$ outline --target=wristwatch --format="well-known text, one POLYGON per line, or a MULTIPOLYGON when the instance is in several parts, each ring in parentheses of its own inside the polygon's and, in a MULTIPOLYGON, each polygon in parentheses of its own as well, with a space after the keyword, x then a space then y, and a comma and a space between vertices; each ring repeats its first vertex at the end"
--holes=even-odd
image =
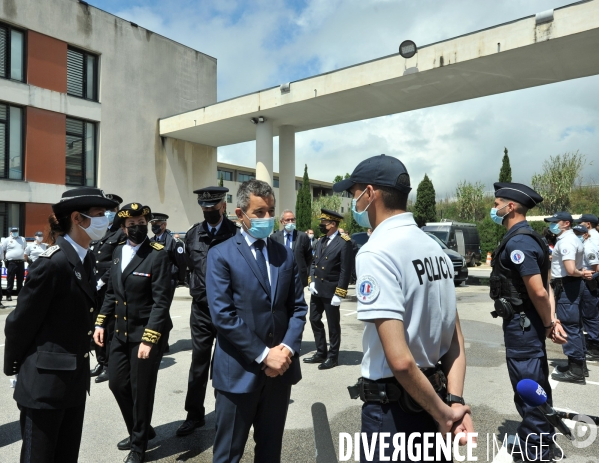
POLYGON ((465 401, 464 401, 463 397, 462 397, 448 393, 445 400, 447 404, 458 403, 462 405, 465 405, 465 401))

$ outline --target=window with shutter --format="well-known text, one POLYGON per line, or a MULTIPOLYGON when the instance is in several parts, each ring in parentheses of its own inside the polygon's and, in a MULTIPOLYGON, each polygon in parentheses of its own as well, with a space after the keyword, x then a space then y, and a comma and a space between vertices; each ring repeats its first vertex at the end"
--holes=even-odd
POLYGON ((4 104, 0 104, 0 178, 19 180, 23 179, 23 110, 19 107, 4 104))
POLYGON ((80 186, 95 186, 96 159, 96 131, 95 124, 90 122, 66 117, 66 184, 80 186))
POLYGON ((67 51, 67 93, 70 95, 91 100, 97 101, 97 64, 98 60, 97 56, 88 53, 84 51, 69 47, 67 51))
POLYGON ((25 81, 25 35, 24 31, 17 29, 5 24, 0 24, 0 77, 20 81, 25 81))

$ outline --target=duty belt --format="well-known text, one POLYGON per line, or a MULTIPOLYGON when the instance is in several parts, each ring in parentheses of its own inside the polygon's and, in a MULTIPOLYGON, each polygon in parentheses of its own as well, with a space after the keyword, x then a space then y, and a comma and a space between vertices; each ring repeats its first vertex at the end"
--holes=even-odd
POLYGON ((566 277, 554 278, 550 281, 552 285, 562 283, 562 284, 572 282, 579 282, 582 278, 583 277, 564 276, 566 277))
POLYGON ((14 259, 8 260, 7 258, 7 262, 22 263, 24 263, 24 260, 22 259, 14 259))

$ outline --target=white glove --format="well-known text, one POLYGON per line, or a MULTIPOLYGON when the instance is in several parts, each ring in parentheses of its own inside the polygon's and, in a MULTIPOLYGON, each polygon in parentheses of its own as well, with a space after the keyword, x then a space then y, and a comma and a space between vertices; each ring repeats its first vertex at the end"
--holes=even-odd
POLYGON ((331 301, 331 305, 334 306, 340 306, 340 305, 342 301, 340 297, 336 295, 334 295, 331 301))
POLYGON ((105 282, 101 279, 97 281, 97 286, 96 288, 98 292, 105 284, 105 282))
POLYGON ((317 295, 318 293, 318 292, 315 288, 315 282, 311 282, 309 286, 309 292, 313 295, 317 295))

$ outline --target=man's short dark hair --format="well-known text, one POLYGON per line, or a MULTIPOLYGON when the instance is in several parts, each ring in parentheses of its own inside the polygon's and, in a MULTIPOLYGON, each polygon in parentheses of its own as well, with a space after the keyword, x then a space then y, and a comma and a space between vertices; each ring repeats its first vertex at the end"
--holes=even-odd
MULTIPOLYGON (((402 192, 392 187, 373 185, 376 190, 380 191, 383 203, 386 209, 391 210, 398 210, 407 211, 407 206, 409 193, 402 192)), ((397 185, 410 186, 410 178, 408 174, 405 173, 398 176, 397 185)), ((366 183, 358 186, 362 190, 366 188, 366 183)))

